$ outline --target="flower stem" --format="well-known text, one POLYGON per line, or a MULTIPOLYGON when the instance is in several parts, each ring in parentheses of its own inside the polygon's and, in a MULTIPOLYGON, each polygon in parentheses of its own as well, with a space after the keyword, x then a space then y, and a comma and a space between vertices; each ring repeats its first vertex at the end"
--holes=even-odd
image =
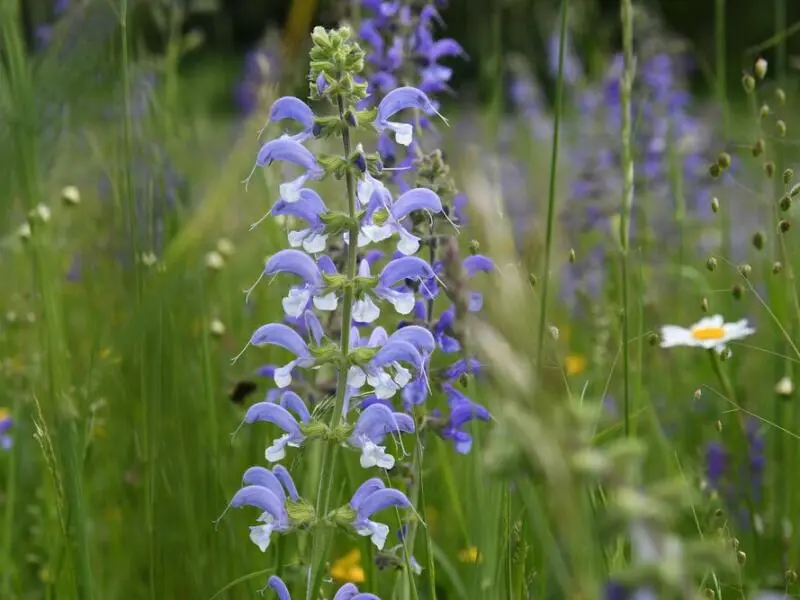
MULTIPOLYGON (((346 415, 343 410, 347 384, 348 361, 350 341, 350 329, 354 296, 353 283, 356 277, 358 225, 354 224, 350 228, 345 272, 348 283, 344 289, 342 306, 340 339, 341 361, 338 373, 336 396, 330 424, 332 428, 345 419, 346 415)), ((327 444, 323 448, 320 475, 316 501, 316 513, 319 518, 328 512, 335 479, 336 458, 338 453, 338 445, 331 446, 327 444)), ((329 540, 329 531, 325 529, 315 531, 313 555, 306 594, 307 600, 311 600, 315 590, 319 590, 322 582, 323 568, 329 540)), ((348 171, 345 177, 348 208, 348 214, 353 220, 357 216, 356 209, 355 186, 352 173, 348 171)), ((345 125, 342 135, 344 153, 345 157, 350 157, 351 145, 349 128, 345 125)), ((340 94, 337 98, 338 113, 342 123, 346 123, 344 117, 345 110, 343 98, 340 94)))
POLYGON ((558 155, 561 114, 563 105, 564 63, 565 50, 568 0, 562 0, 561 9, 559 54, 554 123, 550 168, 546 232, 539 324, 537 346, 537 371, 540 375, 543 362, 543 348, 547 322, 547 310, 551 255, 553 241, 558 155))
POLYGON ((623 386, 624 420, 625 436, 631 435, 630 415, 631 411, 630 384, 630 356, 629 341, 630 335, 629 278, 629 245, 630 241, 629 228, 630 215, 633 203, 634 181, 634 163, 631 140, 631 101, 634 72, 633 43, 633 10, 631 0, 621 0, 621 16, 623 40, 623 56, 624 66, 620 84, 620 96, 622 125, 621 130, 623 182, 623 195, 620 216, 620 226, 619 235, 621 251, 622 324, 623 386))

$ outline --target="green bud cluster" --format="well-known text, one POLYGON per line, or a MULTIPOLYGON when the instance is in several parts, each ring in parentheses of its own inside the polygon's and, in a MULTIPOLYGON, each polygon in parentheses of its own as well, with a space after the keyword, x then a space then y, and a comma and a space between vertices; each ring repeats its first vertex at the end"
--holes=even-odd
POLYGON ((329 31, 319 26, 314 28, 311 36, 313 45, 310 54, 310 96, 312 100, 326 99, 335 106, 342 100, 345 106, 354 106, 367 96, 367 84, 356 81, 355 77, 363 71, 365 53, 356 42, 352 40, 352 30, 348 27, 342 27, 329 31), (318 81, 324 81, 324 85, 318 85, 318 81))

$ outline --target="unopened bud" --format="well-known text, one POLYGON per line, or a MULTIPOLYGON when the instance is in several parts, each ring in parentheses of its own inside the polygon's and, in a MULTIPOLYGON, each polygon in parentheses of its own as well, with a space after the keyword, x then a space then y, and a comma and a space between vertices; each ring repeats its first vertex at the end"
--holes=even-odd
POLYGON ((777 383, 775 387, 775 393, 782 397, 789 397, 793 394, 794 390, 794 385, 792 379, 788 376, 783 376, 777 383))
POLYGON ((722 423, 719 419, 715 423, 715 427, 718 432, 721 432, 723 428, 722 423))
POLYGON ((772 273, 776 275, 782 272, 783 268, 783 264, 779 261, 777 261, 773 263, 772 269, 772 273))
POLYGON ((788 185, 792 182, 794 177, 794 173, 792 169, 788 168, 784 170, 783 175, 783 179, 784 183, 788 185))
POLYGON ((695 401, 699 401, 702 397, 702 388, 698 388, 694 391, 693 398, 695 401))
POLYGON ((570 249, 569 252, 569 262, 571 263, 575 263, 576 259, 576 254, 574 250, 575 249, 570 249))
POLYGON ((792 585, 796 583, 798 579, 797 572, 793 569, 787 569, 784 575, 785 580, 788 585, 792 585))
POLYGON ((205 266, 210 270, 217 271, 221 270, 224 266, 225 262, 223 257, 218 251, 212 251, 207 253, 205 257, 205 266))
POLYGON ((767 73, 768 63, 764 58, 760 58, 755 61, 754 72, 755 76, 759 79, 763 79, 767 73))
POLYGON ((721 173, 721 169, 718 163, 714 163, 710 165, 708 170, 711 177, 715 178, 719 177, 721 173))
POLYGON ((733 355, 733 351, 730 348, 726 347, 720 353, 720 360, 723 361, 727 361, 731 359, 733 355))
POLYGON ((787 127, 785 122, 782 120, 778 120, 776 123, 776 130, 779 136, 781 137, 785 137, 787 131, 787 127))
POLYGON ((738 269, 739 272, 743 277, 748 278, 752 271, 752 269, 751 265, 745 263, 739 266, 738 269))
POLYGON ((737 562, 741 565, 745 565, 747 561, 747 556, 745 552, 740 550, 736 552, 737 562))
POLYGON ((752 241, 753 246, 758 250, 762 250, 764 246, 765 241, 765 237, 763 233, 759 231, 753 234, 752 241))
POLYGON ((789 231, 791 227, 791 222, 785 219, 781 219, 778 224, 778 228, 781 233, 785 233, 789 231))
POLYGON ((51 218, 51 212, 48 206, 40 202, 35 208, 30 211, 28 215, 29 221, 45 223, 49 222, 51 218))
POLYGON ((472 255, 473 255, 477 254, 480 250, 480 245, 478 241, 473 239, 469 243, 469 250, 472 255))
POLYGON ((75 186, 70 185, 63 188, 61 192, 61 197, 64 204, 68 206, 75 206, 79 204, 81 199, 79 189, 75 186))
POLYGON ((209 325, 209 332, 215 337, 221 337, 225 332, 225 327, 223 323, 218 319, 213 319, 209 325))
POLYGON ((780 209, 785 212, 791 208, 792 204, 792 200, 790 196, 786 195, 781 198, 779 202, 780 209))
POLYGON ((233 244, 229 239, 225 238, 220 238, 217 242, 216 248, 218 253, 224 257, 229 257, 233 256, 235 252, 235 248, 233 244))
POLYGON ((731 156, 727 152, 723 152, 719 154, 717 159, 717 163, 722 170, 728 169, 731 165, 731 156))
POLYGON ((759 113, 759 115, 762 120, 768 117, 769 116, 771 111, 769 106, 767 104, 763 104, 760 108, 759 113))
POLYGON ((354 113, 350 110, 347 110, 344 115, 345 123, 351 127, 357 127, 357 120, 354 113))
POLYGON ((709 311, 709 304, 708 299, 704 297, 701 301, 701 310, 706 313, 709 311))
POLYGON ((742 77, 742 85, 746 93, 752 93, 755 88, 755 79, 751 75, 747 74, 742 77))
POLYGON ((773 162, 769 161, 763 164, 764 173, 765 173, 767 177, 771 179, 773 177, 775 170, 775 166, 773 162))
POLYGON ((752 154, 755 158, 759 156, 764 152, 765 146, 765 142, 762 138, 757 139, 752 148, 752 154))
POLYGON ((714 213, 717 213, 720 205, 717 197, 712 197, 711 204, 711 208, 714 213))
POLYGON ((744 290, 743 286, 737 283, 732 286, 731 291, 732 295, 736 300, 740 300, 744 294, 744 290))
POLYGON ((30 239, 32 232, 30 225, 26 222, 21 225, 17 230, 17 234, 19 238, 23 241, 27 241, 30 239))
POLYGON ((775 96, 779 104, 784 105, 786 100, 786 96, 785 91, 781 88, 776 88, 775 92, 775 96))
POLYGON ((717 267, 717 259, 713 256, 708 258, 706 265, 708 270, 713 272, 717 267))
POLYGON ((549 329, 552 338, 556 341, 558 341, 560 334, 559 329, 555 326, 550 326, 549 329))

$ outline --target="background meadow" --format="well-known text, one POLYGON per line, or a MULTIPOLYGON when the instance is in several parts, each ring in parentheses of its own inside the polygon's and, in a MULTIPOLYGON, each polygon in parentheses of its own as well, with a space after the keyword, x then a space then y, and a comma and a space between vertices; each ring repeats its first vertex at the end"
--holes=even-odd
MULTIPOLYGON (((560 2, 339 2, 211 3, 1 0, 0 22, 0 599, 252 598, 277 573, 297 598, 330 598, 346 581, 385 599, 570 598, 790 598, 800 594, 800 487, 794 474, 800 457, 800 412, 795 391, 800 353, 800 247, 794 222, 800 191, 797 7, 780 0, 750 6, 731 0, 698 3, 560 2), (266 422, 239 426, 249 406, 276 397, 269 364, 285 364, 288 354, 275 346, 252 347, 232 363, 259 325, 281 321, 288 278, 265 277, 244 300, 269 258, 284 248, 297 219, 276 214, 251 227, 279 198, 279 186, 291 176, 277 164, 251 172, 259 147, 283 133, 283 124, 267 124, 272 103, 283 95, 307 96, 312 27, 349 24, 377 73, 375 39, 365 34, 364 22, 406 6, 415 19, 380 31, 391 41, 435 4, 442 21, 430 16, 426 30, 465 49, 423 64, 408 55, 393 72, 398 82, 424 85, 446 119, 413 120, 426 151, 441 149, 441 197, 460 226, 449 250, 453 263, 477 253, 493 260, 492 272, 447 281, 483 294, 483 309, 436 329, 430 307, 440 316, 454 300, 448 292, 431 301, 426 319, 443 351, 432 362, 430 394, 413 411, 417 432, 385 442, 398 461, 382 478, 409 495, 415 510, 381 513, 392 532, 383 551, 345 528, 325 536, 314 528, 276 536, 263 554, 247 537, 253 511, 233 509, 217 522, 252 465, 268 466, 263 449, 282 432, 266 422), (716 313, 731 323, 745 318, 756 332, 721 352, 694 347, 661 348, 663 325, 687 326, 716 313), (468 421, 456 435, 442 421, 453 407, 454 390, 486 408, 492 417, 468 421), (474 361, 453 377, 442 375, 455 359, 474 361), (443 350, 451 337, 460 340, 458 351, 443 350)), ((325 483, 332 507, 345 503, 366 476, 354 452, 338 451, 332 467, 323 441, 311 441, 284 458, 302 497, 313 500, 325 483)), ((322 370, 316 379, 295 384, 316 415, 330 412, 336 374, 322 370)), ((330 177, 312 185, 331 209, 346 210, 345 183, 330 177)), ((314 152, 342 152, 337 139, 308 140, 314 152)), ((376 136, 364 129, 354 139, 373 153, 376 136)), ((391 329, 399 319, 386 309, 378 322, 391 329)), ((385 171, 387 185, 407 175, 405 171, 385 171)))

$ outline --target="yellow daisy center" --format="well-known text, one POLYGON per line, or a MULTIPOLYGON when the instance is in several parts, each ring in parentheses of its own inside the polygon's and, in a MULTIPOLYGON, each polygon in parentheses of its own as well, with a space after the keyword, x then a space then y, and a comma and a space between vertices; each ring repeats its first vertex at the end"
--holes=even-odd
POLYGON ((702 327, 698 328, 692 329, 691 334, 694 339, 700 341, 716 340, 724 338, 725 332, 722 327, 702 327))

